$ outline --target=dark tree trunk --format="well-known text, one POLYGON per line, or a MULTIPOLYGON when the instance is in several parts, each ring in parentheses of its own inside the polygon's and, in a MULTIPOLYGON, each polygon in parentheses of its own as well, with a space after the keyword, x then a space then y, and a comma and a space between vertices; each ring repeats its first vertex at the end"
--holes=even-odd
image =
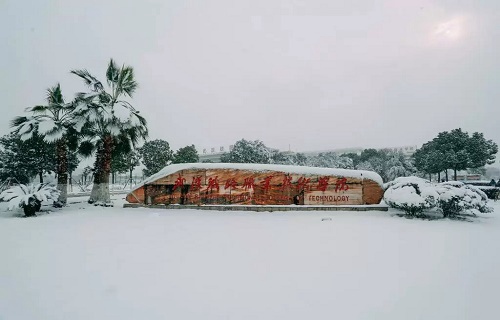
POLYGON ((445 173, 445 178, 447 182, 449 180, 448 176, 448 172, 446 168, 445 173))
POLYGON ((68 173, 67 150, 66 143, 65 139, 61 139, 57 144, 56 153, 57 151, 57 188, 60 192, 60 195, 58 201, 61 205, 65 205, 67 201, 67 191, 68 173))
POLYGON ((109 181, 111 168, 111 156, 113 144, 112 136, 108 136, 104 139, 102 148, 97 151, 95 163, 95 167, 94 182, 90 197, 88 202, 93 203, 98 202, 103 204, 110 203, 109 181))
POLYGON ((39 172, 39 182, 42 183, 43 183, 43 172, 39 172))
POLYGON ((438 172, 438 183, 441 182, 441 174, 442 173, 438 172))
POLYGON ((429 181, 432 181, 432 176, 429 172, 429 181))
POLYGON ((458 169, 454 168, 454 181, 457 181, 457 170, 458 169))

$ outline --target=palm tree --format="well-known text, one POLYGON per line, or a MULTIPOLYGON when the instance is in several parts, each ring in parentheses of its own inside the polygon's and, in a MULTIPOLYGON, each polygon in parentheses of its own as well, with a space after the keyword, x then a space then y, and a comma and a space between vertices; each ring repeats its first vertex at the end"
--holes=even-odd
POLYGON ((68 165, 68 148, 76 149, 76 133, 81 129, 81 125, 77 124, 73 116, 74 107, 73 103, 65 103, 59 83, 57 85, 51 88, 47 89, 47 105, 40 105, 28 108, 24 111, 32 113, 28 116, 20 116, 13 119, 11 123, 15 133, 19 134, 22 140, 27 140, 31 138, 36 134, 41 135, 46 142, 56 144, 56 151, 57 175, 58 183, 57 187, 60 192, 59 202, 64 206, 67 201, 68 165))
POLYGON ((131 98, 138 85, 134 78, 133 68, 129 66, 118 67, 111 58, 106 73, 106 78, 109 89, 105 89, 104 85, 86 70, 73 70, 72 73, 82 78, 91 91, 77 94, 76 100, 75 116, 78 123, 84 123, 81 134, 85 137, 80 146, 80 152, 86 156, 96 153, 94 179, 94 183, 89 201, 91 203, 98 202, 104 204, 110 202, 109 185, 109 178, 111 170, 111 161, 113 149, 117 146, 133 149, 141 140, 146 138, 148 133, 146 121, 139 113, 125 98, 131 98))

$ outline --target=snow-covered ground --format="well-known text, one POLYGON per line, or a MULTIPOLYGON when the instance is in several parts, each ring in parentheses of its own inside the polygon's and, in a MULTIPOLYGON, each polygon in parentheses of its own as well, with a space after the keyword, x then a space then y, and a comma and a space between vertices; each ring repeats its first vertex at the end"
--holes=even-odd
POLYGON ((0 212, 0 320, 35 319, 121 319, 344 319, 500 319, 500 202, 495 205, 495 213, 484 215, 473 222, 443 220, 427 221, 392 216, 393 212, 292 212, 270 213, 181 210, 125 209, 119 207, 123 200, 118 200, 114 208, 96 208, 80 202, 85 198, 73 198, 69 208, 27 219, 13 217, 11 212, 0 212))

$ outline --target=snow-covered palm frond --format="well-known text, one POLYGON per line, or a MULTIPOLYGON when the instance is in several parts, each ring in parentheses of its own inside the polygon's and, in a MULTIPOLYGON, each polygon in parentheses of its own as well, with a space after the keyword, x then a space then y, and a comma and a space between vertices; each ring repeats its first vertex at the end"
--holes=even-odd
POLYGON ((38 122, 38 133, 42 135, 48 134, 47 133, 55 130, 59 127, 54 120, 50 118, 44 117, 38 122))
POLYGON ((67 131, 67 129, 61 126, 54 128, 53 130, 49 132, 44 135, 44 140, 49 143, 57 142, 63 138, 67 131))
POLYGON ((90 89, 95 92, 102 91, 103 87, 102 83, 93 76, 85 69, 81 70, 72 70, 71 73, 76 75, 83 79, 83 80, 90 89))
POLYGON ((15 117, 11 122, 12 131, 17 134, 20 135, 21 140, 25 141, 31 138, 37 126, 38 122, 36 118, 32 117, 15 117))
POLYGON ((120 135, 121 131, 121 126, 116 122, 112 122, 108 123, 106 128, 109 133, 113 136, 117 136, 120 135))
POLYGON ((0 194, 0 201, 9 201, 8 210, 12 210, 17 207, 22 207, 29 204, 30 199, 35 199, 39 201, 46 201, 50 200, 57 201, 59 196, 60 192, 55 186, 47 184, 34 184, 27 186, 23 184, 19 184, 8 189, 4 191, 0 194))
POLYGON ((130 120, 132 112, 128 106, 124 104, 116 104, 113 110, 113 115, 121 122, 125 123, 130 120))
POLYGON ((38 106, 30 107, 26 108, 25 111, 27 112, 31 112, 35 114, 38 114, 45 115, 48 111, 50 107, 48 106, 40 105, 36 105, 38 106))

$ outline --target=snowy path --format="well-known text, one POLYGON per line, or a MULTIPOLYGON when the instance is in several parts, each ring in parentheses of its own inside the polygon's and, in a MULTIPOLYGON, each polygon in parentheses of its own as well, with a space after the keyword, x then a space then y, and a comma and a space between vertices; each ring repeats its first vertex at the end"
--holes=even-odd
POLYGON ((0 320, 37 319, 218 319, 385 319, 500 319, 500 205, 496 205, 496 213, 473 222, 409 220, 392 216, 386 212, 325 212, 249 213, 184 210, 164 210, 108 208, 96 208, 74 203, 69 209, 31 219, 10 218, 8 213, 0 212, 0 320), (330 217, 332 221, 320 221, 324 217, 330 217))

